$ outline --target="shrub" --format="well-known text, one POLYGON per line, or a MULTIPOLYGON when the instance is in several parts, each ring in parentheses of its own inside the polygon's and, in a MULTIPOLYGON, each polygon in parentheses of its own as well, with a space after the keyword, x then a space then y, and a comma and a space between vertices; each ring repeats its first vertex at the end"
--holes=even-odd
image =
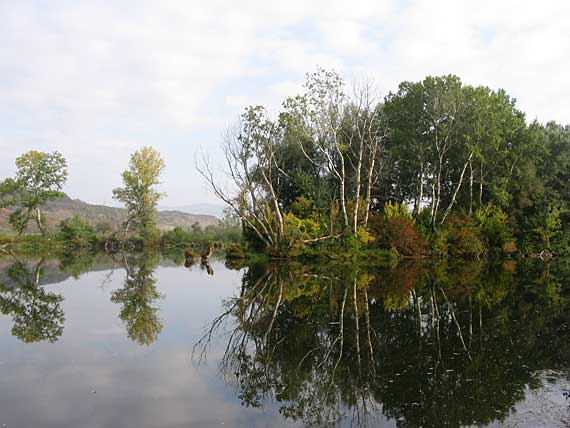
POLYGON ((376 240, 377 245, 383 248, 397 251, 400 255, 410 256, 424 253, 427 246, 427 243, 420 233, 416 230, 411 217, 396 215, 389 217, 377 214, 372 216, 370 219, 369 227, 376 240))
POLYGON ((388 201, 384 207, 384 215, 386 219, 390 219, 396 217, 403 218, 412 221, 413 219, 412 215, 406 205, 396 202, 388 201))
POLYGON ((299 255, 302 250, 304 245, 303 241, 318 236, 320 229, 320 225, 314 220, 310 218, 302 219, 299 218, 292 213, 287 213, 283 215, 283 235, 274 255, 282 257, 282 256, 291 257, 299 255))
POLYGON ((226 249, 226 259, 229 260, 241 260, 246 258, 246 254, 242 246, 236 243, 229 245, 226 249))
POLYGON ((476 222, 481 226, 481 234, 488 248, 500 250, 507 254, 509 254, 516 251, 516 243, 514 242, 513 233, 509 223, 507 214, 503 212, 501 208, 491 203, 486 206, 479 209, 474 214, 476 222))
POLYGON ((444 257, 448 255, 449 249, 449 241, 448 243, 449 234, 448 230, 444 229, 440 229, 430 234, 430 246, 432 251, 434 255, 436 255, 440 257, 444 257))
POLYGON ((464 214, 454 214, 449 219, 447 226, 449 233, 448 241, 450 250, 453 255, 471 258, 477 258, 485 253, 485 246, 481 234, 481 227, 474 218, 464 214))
POLYGON ((60 226, 60 235, 62 240, 71 245, 78 247, 86 247, 95 245, 97 241, 97 237, 93 228, 77 215, 61 221, 60 226))

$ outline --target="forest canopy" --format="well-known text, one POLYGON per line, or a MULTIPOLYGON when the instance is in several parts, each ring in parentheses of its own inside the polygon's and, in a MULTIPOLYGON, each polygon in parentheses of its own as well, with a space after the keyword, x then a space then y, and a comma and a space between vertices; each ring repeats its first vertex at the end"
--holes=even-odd
POLYGON ((395 91, 381 97, 372 81, 361 81, 349 86, 337 72, 319 69, 307 75, 302 93, 286 99, 276 117, 271 117, 263 106, 248 106, 235 126, 228 128, 223 143, 227 172, 232 180, 235 192, 225 192, 209 165, 205 160, 197 165, 218 196, 227 203, 242 221, 248 247, 280 256, 295 255, 316 242, 318 246, 333 241, 361 248, 377 246, 410 254, 424 253, 428 247, 435 253, 478 257, 491 252, 503 253, 545 251, 563 252, 567 248, 566 235, 569 197, 570 127, 554 123, 528 122, 516 102, 505 90, 465 84, 455 75, 428 77, 418 82, 402 82, 395 91))

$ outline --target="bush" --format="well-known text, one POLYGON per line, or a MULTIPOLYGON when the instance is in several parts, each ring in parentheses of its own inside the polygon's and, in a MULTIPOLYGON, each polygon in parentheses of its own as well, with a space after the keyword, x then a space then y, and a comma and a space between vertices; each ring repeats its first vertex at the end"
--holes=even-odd
POLYGON ((512 253, 516 251, 516 244, 514 241, 513 233, 509 223, 507 214, 503 212, 501 208, 491 203, 475 212, 475 219, 481 228, 481 235, 485 242, 488 249, 494 249, 502 251, 507 254, 512 253))
POLYGON ((93 228, 86 222, 76 215, 60 222, 60 238, 66 243, 78 247, 87 247, 95 245, 97 242, 97 237, 93 228))
POLYGON ((427 244, 425 240, 415 227, 411 217, 396 215, 388 216, 377 214, 371 217, 369 223, 369 227, 373 235, 378 246, 385 249, 395 250, 399 254, 406 256, 424 254, 427 244))
POLYGON ((247 256, 242 246, 236 243, 229 245, 226 249, 226 259, 229 260, 241 260, 246 258, 247 256))
POLYGON ((302 219, 299 218, 292 213, 287 213, 283 215, 283 235, 279 244, 272 255, 282 257, 293 257, 300 254, 304 246, 303 241, 318 236, 320 230, 320 226, 318 222, 310 218, 302 219))
POLYGON ((390 219, 395 217, 399 217, 413 222, 413 218, 407 206, 399 203, 395 202, 388 201, 384 207, 384 215, 386 219, 390 219))
POLYGON ((478 258, 486 252, 485 246, 482 238, 481 227, 474 218, 464 214, 454 214, 449 219, 447 224, 449 249, 452 255, 470 258, 478 258))
POLYGON ((221 224, 219 225, 212 225, 208 226, 204 229, 196 227, 193 227, 191 231, 178 226, 173 229, 166 232, 162 235, 162 245, 167 246, 178 246, 187 245, 193 243, 203 243, 221 241, 226 242, 238 242, 241 238, 241 225, 229 225, 221 224))
POLYGON ((430 234, 430 246, 432 251, 434 255, 441 257, 447 257, 449 250, 449 244, 448 240, 449 238, 449 234, 448 230, 444 229, 440 229, 430 234))

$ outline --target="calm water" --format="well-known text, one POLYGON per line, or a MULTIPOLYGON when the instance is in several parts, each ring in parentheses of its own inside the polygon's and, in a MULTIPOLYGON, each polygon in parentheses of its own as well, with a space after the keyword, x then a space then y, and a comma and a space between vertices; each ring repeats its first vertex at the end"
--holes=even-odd
POLYGON ((273 265, 231 269, 216 260, 208 268, 197 265, 185 268, 180 256, 137 255, 18 259, 3 256, 0 266, 0 427, 221 427, 338 426, 411 427, 570 427, 570 412, 565 394, 570 387, 569 270, 565 263, 507 263, 491 266, 475 262, 461 265, 405 263, 380 270, 349 265, 331 266, 273 265))

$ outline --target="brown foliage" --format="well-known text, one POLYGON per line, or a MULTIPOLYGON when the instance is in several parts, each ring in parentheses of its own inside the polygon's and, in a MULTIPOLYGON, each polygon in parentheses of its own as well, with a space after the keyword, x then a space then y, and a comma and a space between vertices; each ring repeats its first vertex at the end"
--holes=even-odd
POLYGON ((412 220, 406 217, 398 216, 387 218, 380 214, 372 216, 369 222, 369 227, 376 240, 377 245, 386 249, 395 249, 401 254, 407 256, 420 255, 424 253, 428 244, 423 237, 416 229, 412 220))

